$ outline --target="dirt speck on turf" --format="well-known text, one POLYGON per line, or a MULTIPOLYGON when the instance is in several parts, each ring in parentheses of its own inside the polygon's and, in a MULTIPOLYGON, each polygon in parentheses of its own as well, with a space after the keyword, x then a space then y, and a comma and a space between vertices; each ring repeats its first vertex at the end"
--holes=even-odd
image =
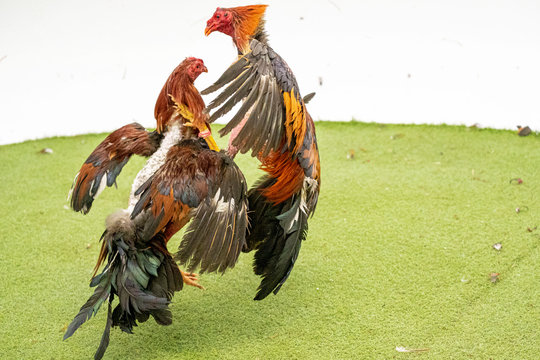
POLYGON ((497 273, 491 273, 490 276, 490 282, 493 283, 498 283, 496 282, 500 281, 499 276, 501 274, 497 273))

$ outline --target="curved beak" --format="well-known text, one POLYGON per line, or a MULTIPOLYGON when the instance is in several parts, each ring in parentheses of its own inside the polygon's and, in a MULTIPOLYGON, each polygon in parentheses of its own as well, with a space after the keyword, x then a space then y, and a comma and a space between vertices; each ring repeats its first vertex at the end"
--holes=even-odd
POLYGON ((207 25, 207 27, 205 29, 205 36, 207 36, 211 34, 214 30, 212 25, 207 25))
POLYGON ((207 36, 209 35, 216 30, 217 26, 217 25, 212 17, 207 21, 207 25, 205 29, 205 36, 207 36))
POLYGON ((208 71, 207 67, 203 65, 202 72, 204 72, 208 73, 208 71))

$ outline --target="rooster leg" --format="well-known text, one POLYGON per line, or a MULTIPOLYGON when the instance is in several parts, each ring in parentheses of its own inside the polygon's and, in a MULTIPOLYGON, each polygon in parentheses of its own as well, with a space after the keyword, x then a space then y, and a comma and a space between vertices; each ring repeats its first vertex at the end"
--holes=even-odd
POLYGON ((183 280, 184 284, 186 284, 192 286, 197 287, 201 289, 205 290, 205 288, 197 282, 199 281, 198 276, 198 275, 194 273, 188 273, 181 270, 180 270, 183 280))
MULTIPOLYGON (((189 216, 181 216, 175 221, 173 221, 168 224, 164 232, 165 242, 167 243, 173 235, 181 229, 189 220, 189 216)), ((182 271, 179 266, 180 273, 182 274, 183 283, 188 285, 197 287, 204 290, 204 287, 198 283, 198 275, 194 273, 190 273, 182 271)))

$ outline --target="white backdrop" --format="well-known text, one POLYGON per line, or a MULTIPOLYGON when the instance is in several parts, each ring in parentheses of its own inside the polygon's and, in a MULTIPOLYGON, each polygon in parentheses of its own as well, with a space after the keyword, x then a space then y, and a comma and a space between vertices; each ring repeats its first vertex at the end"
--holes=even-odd
MULTIPOLYGON (((303 94, 316 90, 317 95, 309 106, 313 118, 324 120, 356 120, 392 123, 418 123, 477 124, 487 127, 515 129, 516 125, 528 125, 535 130, 540 130, 540 0, 366 0, 360 1, 332 0, 268 1, 267 22, 271 44, 287 61, 296 74, 303 94)), ((216 79, 235 58, 235 50, 229 38, 217 33, 204 38, 205 23, 217 6, 233 6, 247 3, 238 1, 116 0, 0 0, 0 144, 56 135, 65 135, 113 130, 134 120, 148 127, 154 126, 153 109, 158 92, 172 69, 188 55, 204 59, 210 71, 195 82, 200 90, 216 79)))

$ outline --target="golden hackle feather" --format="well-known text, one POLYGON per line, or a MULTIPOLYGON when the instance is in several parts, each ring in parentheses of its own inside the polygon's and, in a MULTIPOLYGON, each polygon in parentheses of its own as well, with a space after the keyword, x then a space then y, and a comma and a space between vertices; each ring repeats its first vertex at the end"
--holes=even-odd
POLYGON ((172 95, 169 95, 171 99, 175 104, 176 109, 179 115, 188 121, 184 125, 193 127, 197 128, 199 132, 199 136, 204 138, 208 145, 211 150, 219 152, 220 150, 208 127, 206 122, 199 119, 196 119, 192 112, 188 108, 188 107, 176 101, 172 95))
POLYGON ((244 54, 249 51, 249 43, 252 38, 263 21, 264 14, 268 5, 251 5, 247 6, 243 6, 228 9, 234 14, 234 24, 233 24, 235 31, 233 39, 239 50, 244 54))
POLYGON ((287 140, 290 147, 294 138, 295 141, 295 145, 291 152, 296 153, 302 144, 305 135, 306 127, 305 106, 302 100, 298 98, 294 91, 294 87, 290 92, 284 92, 283 95, 286 111, 286 120, 285 124, 287 140))
POLYGON ((205 122, 205 117, 204 113, 205 105, 203 100, 200 94, 193 84, 193 82, 188 76, 187 69, 191 64, 187 61, 183 61, 171 74, 164 85, 160 93, 156 102, 154 113, 157 123, 157 131, 162 134, 167 125, 177 114, 177 104, 181 104, 187 107, 193 115, 194 120, 192 122, 205 122))

